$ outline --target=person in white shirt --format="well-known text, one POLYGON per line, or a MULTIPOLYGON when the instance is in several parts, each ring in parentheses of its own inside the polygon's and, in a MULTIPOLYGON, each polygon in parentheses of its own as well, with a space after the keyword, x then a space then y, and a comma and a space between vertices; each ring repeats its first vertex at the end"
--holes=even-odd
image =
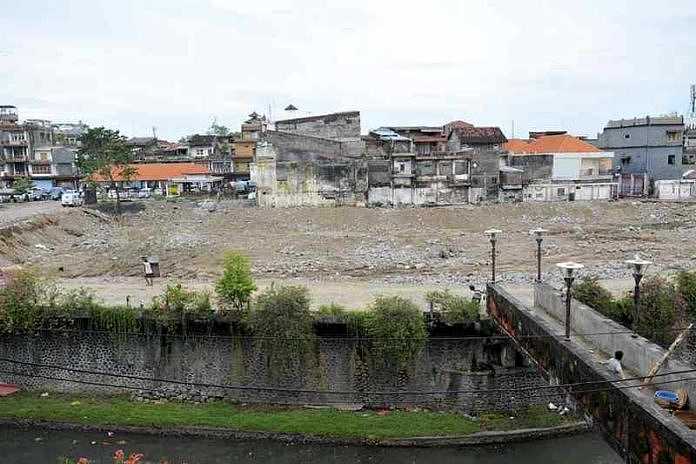
POLYGON ((623 352, 619 350, 615 352, 613 357, 606 361, 605 364, 607 364, 609 370, 613 373, 617 375, 622 379, 625 378, 622 367, 621 361, 623 357, 623 352))
POLYGON ((153 284, 153 272, 151 263, 148 261, 147 257, 142 257, 142 261, 144 268, 144 274, 145 278, 146 286, 152 286, 153 284))

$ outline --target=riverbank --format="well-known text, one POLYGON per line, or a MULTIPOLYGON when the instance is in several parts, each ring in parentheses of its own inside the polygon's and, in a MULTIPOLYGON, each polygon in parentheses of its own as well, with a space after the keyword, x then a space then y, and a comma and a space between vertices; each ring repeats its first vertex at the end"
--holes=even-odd
POLYGON ((429 411, 423 409, 371 411, 343 411, 336 409, 293 408, 278 406, 249 406, 218 402, 202 404, 174 403, 147 403, 133 402, 124 397, 91 397, 68 395, 55 395, 40 397, 38 393, 24 393, 0 399, 0 424, 74 430, 117 431, 174 435, 247 439, 259 438, 308 443, 373 443, 389 445, 480 444, 514 441, 579 432, 586 428, 575 418, 567 416, 561 417, 540 407, 534 407, 514 414, 488 413, 475 418, 456 413, 429 411))

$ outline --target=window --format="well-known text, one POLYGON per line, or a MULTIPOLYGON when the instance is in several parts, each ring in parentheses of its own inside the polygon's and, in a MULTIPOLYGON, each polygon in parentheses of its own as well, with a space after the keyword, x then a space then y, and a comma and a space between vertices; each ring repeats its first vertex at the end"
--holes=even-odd
POLYGON ((668 160, 667 160, 669 165, 674 165, 675 163, 675 155, 668 155, 668 160))
POLYGON ((404 163, 400 163, 399 166, 399 172, 403 173, 404 171, 405 173, 405 165, 404 163))
POLYGON ((565 196, 566 193, 565 188, 558 188, 557 191, 557 195, 560 196, 565 196))
POLYGON ((630 164, 631 160, 631 157, 624 157, 622 158, 621 159, 621 164, 625 166, 630 164))
POLYGON ((630 135, 629 133, 625 133, 624 136, 625 139, 630 139, 630 135))
POLYGON ((667 140, 673 142, 677 141, 681 141, 682 137, 680 131, 671 131, 667 130, 666 133, 667 140))

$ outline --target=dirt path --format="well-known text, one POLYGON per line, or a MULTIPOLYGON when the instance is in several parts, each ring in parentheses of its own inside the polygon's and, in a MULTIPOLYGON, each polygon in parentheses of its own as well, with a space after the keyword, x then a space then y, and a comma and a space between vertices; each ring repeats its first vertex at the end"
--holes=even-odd
MULTIPOLYGON (((349 280, 340 282, 298 278, 285 280, 273 279, 262 279, 255 282, 261 291, 272 284, 279 285, 302 285, 308 288, 312 297, 312 304, 315 309, 324 304, 336 303, 351 309, 364 309, 377 295, 397 295, 409 298, 420 305, 425 306, 424 294, 431 290, 444 288, 442 286, 430 285, 383 284, 378 281, 359 281, 349 280)), ((99 278, 61 279, 56 282, 64 289, 77 289, 83 287, 92 291, 101 301, 111 304, 125 304, 128 295, 132 305, 149 302, 152 298, 162 293, 168 281, 164 279, 156 279, 152 287, 145 287, 143 279, 132 277, 110 278, 97 277, 99 278)), ((214 282, 207 280, 195 280, 184 283, 190 289, 213 291, 214 282)), ((451 289, 455 294, 471 295, 467 287, 451 289)))

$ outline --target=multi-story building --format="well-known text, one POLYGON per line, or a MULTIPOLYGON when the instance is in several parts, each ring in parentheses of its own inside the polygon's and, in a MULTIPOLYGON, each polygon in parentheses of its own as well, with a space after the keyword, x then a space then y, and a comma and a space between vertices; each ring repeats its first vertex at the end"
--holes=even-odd
POLYGON ((30 136, 24 125, 19 123, 18 114, 16 107, 9 105, 2 105, 0 111, 0 187, 6 188, 10 186, 15 179, 19 177, 28 176, 28 157, 30 150, 30 136))
POLYGON ((49 189, 57 185, 65 185, 74 186, 77 180, 77 171, 75 165, 75 154, 80 137, 87 127, 83 124, 52 124, 49 120, 29 119, 20 123, 16 107, 7 105, 0 107, 0 187, 7 188, 19 177, 29 177, 37 187, 49 189))
POLYGON ((679 116, 653 117, 648 116, 644 118, 624 119, 608 122, 602 133, 598 134, 598 145, 601 149, 615 152, 613 167, 622 174, 646 174, 651 180, 674 179, 680 178, 683 172, 693 167, 688 159, 684 159, 684 132, 685 128, 683 117, 679 116))
POLYGON ((429 155, 433 153, 446 151, 447 145, 447 138, 443 131, 443 126, 394 126, 385 128, 391 130, 404 137, 411 139, 414 146, 414 152, 418 155, 429 155))

